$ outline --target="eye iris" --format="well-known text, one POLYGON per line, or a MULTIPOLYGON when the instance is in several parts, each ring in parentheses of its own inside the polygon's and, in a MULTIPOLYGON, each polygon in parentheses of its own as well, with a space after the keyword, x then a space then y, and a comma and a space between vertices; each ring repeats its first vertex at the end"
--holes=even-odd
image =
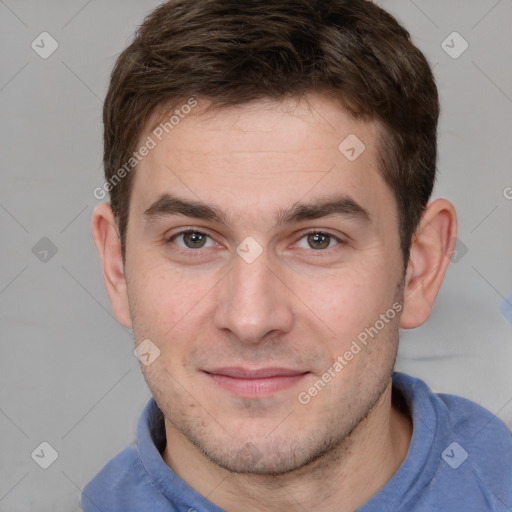
POLYGON ((313 233, 315 234, 309 234, 308 237, 308 242, 313 249, 323 249, 328 247, 329 245, 330 240, 330 236, 325 234, 317 233, 313 233))
POLYGON ((198 248, 203 247, 206 239, 205 235, 195 232, 188 232, 183 235, 183 239, 186 246, 190 248, 198 248))

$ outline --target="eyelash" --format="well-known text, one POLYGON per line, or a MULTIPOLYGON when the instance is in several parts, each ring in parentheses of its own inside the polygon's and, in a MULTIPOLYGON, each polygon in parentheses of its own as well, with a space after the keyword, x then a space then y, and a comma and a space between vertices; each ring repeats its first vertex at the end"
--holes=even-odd
MULTIPOLYGON (((342 246, 347 243, 343 240, 330 233, 316 229, 312 229, 301 234, 296 243, 296 244, 301 240, 311 234, 316 234, 325 235, 338 242, 336 246, 324 249, 319 249, 317 250, 310 248, 309 251, 316 255, 313 257, 322 257, 322 253, 329 253, 338 246, 342 246)), ((197 229, 189 228, 173 234, 169 237, 165 238, 164 242, 167 244, 174 242, 174 240, 180 236, 192 233, 203 235, 213 240, 211 236, 206 233, 197 229)), ((197 249, 185 248, 178 246, 181 253, 194 257, 200 257, 205 249, 197 249)))

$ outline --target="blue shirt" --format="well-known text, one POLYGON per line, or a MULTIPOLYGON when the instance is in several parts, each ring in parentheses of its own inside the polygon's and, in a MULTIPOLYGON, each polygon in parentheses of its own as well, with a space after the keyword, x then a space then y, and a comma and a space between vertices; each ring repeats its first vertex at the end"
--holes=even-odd
MULTIPOLYGON (((505 425, 491 413, 473 402, 457 396, 433 393, 423 381, 396 372, 393 376, 393 387, 400 390, 409 408, 413 423, 413 433, 408 453, 402 464, 386 485, 355 512, 510 512, 512 508, 512 435, 505 425)), ((163 415, 152 398, 140 416, 137 429, 137 446, 130 446, 111 460, 82 491, 83 512, 224 512, 193 490, 170 469, 163 460, 160 453, 166 445, 163 415)))

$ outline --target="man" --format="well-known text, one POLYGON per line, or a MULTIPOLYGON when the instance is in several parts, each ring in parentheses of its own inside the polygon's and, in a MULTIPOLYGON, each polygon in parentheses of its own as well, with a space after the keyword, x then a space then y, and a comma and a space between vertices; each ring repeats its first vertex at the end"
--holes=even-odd
POLYGON ((139 419, 137 446, 129 447, 107 464, 82 492, 84 511, 355 511, 510 511, 512 503, 512 447, 510 431, 491 413, 460 397, 434 394, 422 381, 393 372, 400 328, 415 328, 427 320, 454 250, 457 214, 446 199, 430 200, 436 173, 437 90, 427 61, 395 19, 373 3, 361 0, 286 0, 278 2, 246 0, 170 0, 148 15, 131 45, 117 58, 104 108, 106 186, 111 202, 96 206, 92 233, 102 261, 105 284, 117 319, 133 331, 142 371, 153 396, 139 419))

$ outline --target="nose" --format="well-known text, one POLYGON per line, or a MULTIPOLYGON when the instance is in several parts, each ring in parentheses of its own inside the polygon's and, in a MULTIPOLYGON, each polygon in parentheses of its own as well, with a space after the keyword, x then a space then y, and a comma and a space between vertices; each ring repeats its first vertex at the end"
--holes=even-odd
POLYGON ((252 344, 258 343, 274 335, 290 331, 293 323, 293 294, 285 283, 285 279, 276 268, 271 268, 266 250, 250 264, 236 254, 231 269, 219 284, 218 294, 216 298, 218 300, 214 319, 216 328, 222 330, 231 332, 241 343, 252 344))

